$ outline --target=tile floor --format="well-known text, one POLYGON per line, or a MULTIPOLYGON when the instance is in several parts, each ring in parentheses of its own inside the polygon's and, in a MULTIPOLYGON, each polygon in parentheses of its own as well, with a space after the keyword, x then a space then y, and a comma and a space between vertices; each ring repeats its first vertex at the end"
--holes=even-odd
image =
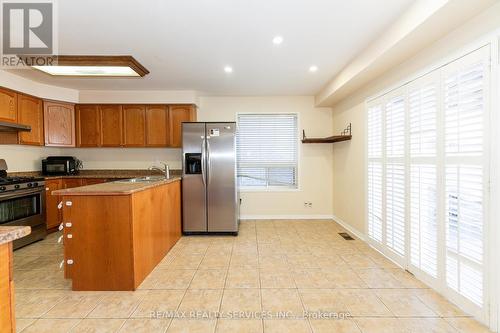
POLYGON ((59 264, 62 260, 62 245, 57 243, 58 234, 52 234, 45 240, 14 252, 17 327, 19 332, 29 333, 86 332, 239 332, 243 333, 264 332, 331 332, 384 333, 397 332, 418 333, 441 332, 489 332, 488 330, 407 273, 358 240, 346 241, 337 234, 343 229, 333 221, 245 221, 241 223, 239 236, 201 236, 183 237, 144 282, 136 292, 74 292, 70 290, 70 281, 64 279, 59 264))

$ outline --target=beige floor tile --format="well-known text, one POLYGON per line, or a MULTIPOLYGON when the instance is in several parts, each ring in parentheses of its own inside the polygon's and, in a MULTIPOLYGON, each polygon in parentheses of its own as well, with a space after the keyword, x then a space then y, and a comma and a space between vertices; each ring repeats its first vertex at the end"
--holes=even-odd
POLYGON ((68 292, 55 290, 18 290, 16 286, 15 296, 16 308, 16 318, 38 318, 50 310, 66 296, 68 292))
POLYGON ((125 319, 88 319, 86 318, 79 322, 71 331, 71 333, 113 333, 118 332, 121 327, 125 321, 125 319))
POLYGON ((36 319, 17 319, 16 317, 16 332, 20 332, 27 327, 36 321, 36 319))
POLYGON ((410 332, 406 332, 404 327, 402 325, 396 318, 355 318, 353 319, 357 324, 360 329, 361 329, 362 333, 412 333, 410 332))
POLYGON ((342 259, 350 266, 353 268, 376 268, 378 267, 376 263, 367 256, 362 254, 351 254, 347 255, 341 255, 342 259))
POLYGON ((371 268, 367 269, 356 269, 355 271, 358 275, 366 284, 370 288, 401 288, 403 287, 402 283, 397 280, 392 274, 380 268, 371 268))
POLYGON ((263 325, 262 320, 254 319, 241 320, 229 319, 218 319, 216 328, 215 332, 218 333, 263 333, 263 325))
POLYGON ((257 269, 229 269, 226 281, 225 288, 260 288, 259 272, 257 269))
POLYGON ((172 261, 169 266, 169 268, 174 269, 197 269, 201 262, 203 258, 203 254, 191 254, 189 255, 176 255, 176 256, 172 261))
POLYGON ((138 333, 164 333, 166 330, 171 320, 159 319, 127 319, 119 331, 119 332, 124 333, 131 333, 129 332, 138 333))
POLYGON ((410 333, 456 333, 456 330, 443 319, 441 318, 399 318, 402 327, 410 333))
POLYGON ((187 289, 192 280, 196 270, 162 270, 162 274, 158 276, 156 282, 151 289, 187 289))
POLYGON ((289 266, 290 267, 285 255, 276 253, 276 249, 274 249, 274 251, 264 255, 259 251, 259 268, 262 269, 289 269, 289 266))
POLYGON ((305 289, 310 288, 335 288, 335 284, 326 276, 325 272, 320 269, 303 269, 301 270, 295 270, 292 272, 295 283, 297 288, 301 288, 305 289))
POLYGON ((150 318, 154 316, 168 316, 169 311, 171 313, 177 309, 184 295, 184 291, 180 290, 156 290, 152 291, 149 291, 144 297, 132 315, 133 318, 150 318))
POLYGON ((90 318, 129 318, 143 299, 147 292, 143 291, 137 291, 133 292, 111 292, 103 296, 98 304, 88 316, 90 318))
POLYGON ((361 317, 365 316, 388 317, 393 316, 387 307, 382 302, 372 290, 366 289, 344 289, 339 291, 342 301, 352 316, 356 316, 361 317))
POLYGON ((279 317, 285 314, 295 316, 303 316, 304 310, 300 297, 296 289, 261 289, 263 311, 269 314, 274 317, 279 317))
POLYGON ((359 333, 361 332, 354 320, 344 319, 317 319, 313 320, 309 320, 314 333, 359 333))
POLYGON ((39 319, 22 331, 24 333, 67 333, 82 320, 80 319, 39 319))
POLYGON ((229 314, 227 313, 240 312, 246 312, 250 315, 257 312, 261 312, 261 299, 260 290, 256 289, 225 289, 223 295, 221 306, 221 312, 223 312, 227 318, 229 314))
POLYGON ((306 311, 314 314, 315 313, 325 312, 330 313, 347 313, 348 310, 346 305, 343 302, 343 298, 341 294, 338 290, 326 289, 299 289, 299 293, 304 307, 306 311))
POLYGON ((173 319, 166 333, 211 333, 215 331, 216 319, 206 320, 184 319, 173 319))
POLYGON ((220 289, 224 288, 227 272, 226 270, 220 269, 199 269, 195 274, 193 279, 190 284, 189 289, 220 289))
POLYGON ((194 312, 203 312, 201 315, 208 313, 212 314, 214 312, 219 311, 221 301, 222 297, 222 290, 187 290, 183 298, 179 307, 179 311, 182 311, 187 313, 194 312))
POLYGON ((483 325, 471 318, 445 318, 446 321, 459 332, 462 333, 491 333, 491 331, 483 325))
POLYGON ((456 306, 447 300, 442 296, 436 292, 432 290, 428 289, 422 289, 415 292, 415 293, 420 300, 441 317, 459 317, 468 316, 456 306))
POLYGON ((259 265, 258 264, 258 257, 255 253, 255 255, 250 255, 245 253, 239 254, 241 253, 236 253, 235 255, 234 251, 230 261, 230 269, 257 269, 259 265))
POLYGON ((401 284, 403 288, 430 288, 427 286, 422 282, 417 279, 411 274, 408 272, 404 270, 399 268, 389 269, 385 268, 386 271, 391 273, 401 284))
POLYGON ((307 320, 299 319, 264 319, 264 332, 269 333, 285 333, 283 332, 292 333, 311 333, 312 331, 309 323, 307 320))
POLYGON ((45 318, 83 318, 87 316, 97 305, 102 297, 99 293, 85 292, 74 292, 64 298, 43 316, 45 318))
POLYGON ((260 282, 261 288, 296 288, 295 279, 294 281, 293 275, 290 270, 286 269, 270 269, 260 269, 260 282))
POLYGON ((348 267, 338 267, 334 269, 327 268, 329 269, 323 269, 325 276, 332 284, 336 288, 368 288, 365 282, 356 274, 354 270, 348 267))
POLYGON ((420 300, 414 290, 408 289, 383 289, 374 291, 381 300, 396 317, 437 317, 437 314, 433 311, 420 300))
POLYGON ((218 270, 226 269, 229 265, 231 256, 229 255, 231 254, 214 254, 212 255, 207 252, 207 253, 201 262, 198 268, 199 269, 204 269, 202 270, 211 269, 220 269, 218 270))

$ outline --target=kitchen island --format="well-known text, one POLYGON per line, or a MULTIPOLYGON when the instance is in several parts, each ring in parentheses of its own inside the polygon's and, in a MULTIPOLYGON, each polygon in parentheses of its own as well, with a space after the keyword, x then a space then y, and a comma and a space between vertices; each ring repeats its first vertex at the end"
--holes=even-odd
POLYGON ((15 319, 14 285, 13 276, 13 251, 12 242, 31 233, 31 228, 27 226, 0 226, 0 332, 11 333, 16 332, 15 319))
POLYGON ((181 218, 180 177, 174 177, 167 179, 163 177, 142 177, 132 179, 54 191, 53 195, 62 197, 62 217, 64 234, 65 277, 72 279, 72 289, 76 291, 120 290, 125 291, 135 290, 175 244, 181 236, 181 218))

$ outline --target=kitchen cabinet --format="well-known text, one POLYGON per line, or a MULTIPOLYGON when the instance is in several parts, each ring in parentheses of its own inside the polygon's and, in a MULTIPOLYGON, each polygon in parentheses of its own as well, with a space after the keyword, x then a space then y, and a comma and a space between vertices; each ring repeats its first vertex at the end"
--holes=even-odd
POLYGON ((174 148, 178 148, 182 147, 182 122, 189 122, 196 121, 196 105, 170 105, 169 108, 169 121, 170 141, 169 146, 174 148))
POLYGON ((0 88, 0 121, 17 122, 17 102, 18 94, 14 91, 4 88, 0 88))
POLYGON ((44 145, 44 134, 43 111, 43 101, 39 98, 34 97, 22 94, 18 94, 18 122, 22 124, 31 126, 31 131, 27 132, 19 132, 19 144, 42 146, 44 145))
POLYGON ((109 179, 101 178, 83 178, 82 181, 81 186, 93 185, 98 184, 105 183, 109 181, 109 179))
POLYGON ((65 189, 79 187, 84 185, 83 183, 83 179, 81 178, 64 178, 63 181, 63 188, 65 189))
POLYGON ((14 287, 13 274, 13 265, 12 242, 7 242, 9 243, 0 244, 0 332, 5 333, 12 333, 16 332, 15 317, 14 287))
POLYGON ((74 104, 60 102, 44 101, 44 120, 45 146, 71 147, 75 147, 75 111, 74 104))
POLYGON ((99 109, 97 105, 76 105, 76 119, 77 141, 77 147, 99 147, 101 140, 101 120, 100 113, 99 109))
POLYGON ((145 123, 146 119, 146 109, 144 105, 122 105, 123 113, 123 124, 124 146, 127 147, 144 147, 146 143, 146 127, 145 123))
POLYGON ((106 147, 119 147, 123 146, 123 111, 121 105, 99 105, 101 126, 101 146, 106 147))
POLYGON ((52 195, 52 192, 56 190, 62 189, 62 179, 50 179, 45 181, 46 193, 45 199, 46 213, 46 220, 47 230, 52 229, 58 227, 61 222, 61 216, 60 211, 57 206, 60 200, 58 196, 52 195))
POLYGON ((168 146, 169 142, 168 117, 168 105, 147 105, 146 108, 146 146, 151 147, 164 147, 168 146))

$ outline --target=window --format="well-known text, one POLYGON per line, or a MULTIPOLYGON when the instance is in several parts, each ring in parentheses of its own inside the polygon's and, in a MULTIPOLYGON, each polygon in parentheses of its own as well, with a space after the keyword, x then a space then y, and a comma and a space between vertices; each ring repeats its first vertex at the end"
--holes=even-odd
POLYGON ((489 70, 490 53, 489 47, 484 47, 429 73, 369 102, 367 106, 367 207, 368 238, 371 244, 432 286, 476 315, 485 313, 485 275, 484 268, 485 242, 485 201, 487 197, 488 161, 484 153, 489 150, 484 133, 487 129, 489 70))
POLYGON ((266 188, 297 188, 298 134, 297 114, 239 114, 238 119, 237 146, 237 157, 238 165, 237 170, 240 187, 257 189, 266 188))

